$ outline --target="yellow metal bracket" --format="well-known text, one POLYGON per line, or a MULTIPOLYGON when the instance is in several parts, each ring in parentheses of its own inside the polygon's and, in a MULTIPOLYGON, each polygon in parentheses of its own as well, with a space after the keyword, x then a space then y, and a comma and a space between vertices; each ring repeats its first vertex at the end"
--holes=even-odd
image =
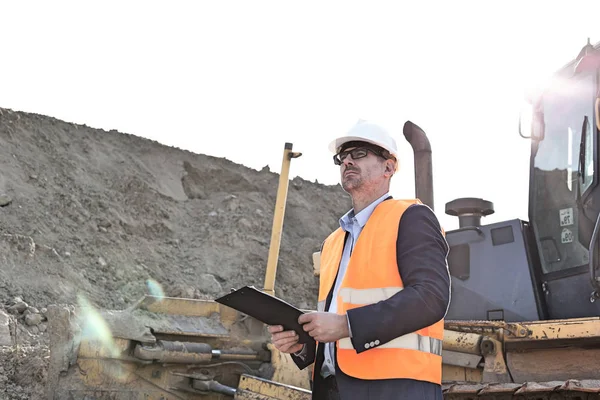
POLYGON ((528 328, 521 324, 517 323, 507 323, 504 329, 511 335, 514 337, 519 338, 526 338, 531 332, 528 328))
POLYGON ((582 343, 587 342, 596 342, 600 341, 600 318, 596 317, 591 317, 587 318, 574 318, 566 320, 558 320, 527 322, 516 324, 507 324, 513 326, 520 326, 516 332, 526 331, 526 335, 505 335, 505 343, 513 345, 518 343, 545 342, 549 343, 552 342, 566 341, 582 343))
POLYGON ((511 380, 503 353, 503 346, 501 342, 495 339, 486 336, 481 343, 481 350, 484 358, 483 381, 485 382, 506 383, 511 382, 511 380))

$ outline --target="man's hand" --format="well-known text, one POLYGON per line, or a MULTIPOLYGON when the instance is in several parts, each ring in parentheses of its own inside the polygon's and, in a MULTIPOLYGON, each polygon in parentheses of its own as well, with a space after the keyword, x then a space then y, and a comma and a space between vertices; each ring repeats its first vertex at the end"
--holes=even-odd
POLYGON ((326 312, 312 312, 310 313, 303 314, 299 317, 298 322, 303 325, 303 329, 318 342, 325 343, 334 342, 338 340, 349 336, 349 329, 346 315, 342 315, 326 312))
POLYGON ((284 331, 282 326, 278 325, 274 326, 269 326, 268 329, 271 334, 272 338, 272 342, 275 347, 281 352, 286 353, 296 353, 303 349, 303 344, 298 343, 299 337, 296 332, 292 330, 288 331, 284 331))

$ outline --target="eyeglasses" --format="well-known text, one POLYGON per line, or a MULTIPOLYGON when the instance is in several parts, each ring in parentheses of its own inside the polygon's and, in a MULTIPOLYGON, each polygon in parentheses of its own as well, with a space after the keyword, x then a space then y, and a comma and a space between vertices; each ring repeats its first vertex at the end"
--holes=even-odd
POLYGON ((345 158, 349 155, 351 155, 353 160, 355 160, 366 157, 369 151, 378 156, 387 159, 382 153, 366 147, 358 147, 350 150, 343 151, 333 156, 334 164, 337 165, 341 165, 345 158))

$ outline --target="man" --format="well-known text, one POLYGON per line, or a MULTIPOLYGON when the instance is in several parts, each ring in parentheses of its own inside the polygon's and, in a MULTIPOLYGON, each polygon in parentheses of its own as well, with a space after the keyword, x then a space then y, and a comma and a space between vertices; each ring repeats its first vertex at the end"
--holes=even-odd
POLYGON ((360 122, 344 136, 333 141, 330 146, 340 170, 342 187, 352 198, 353 208, 340 219, 340 227, 325 240, 322 247, 318 311, 301 315, 298 321, 316 342, 301 345, 295 331, 284 331, 281 326, 269 326, 275 348, 290 354, 301 370, 314 362, 313 379, 313 399, 397 399, 442 399, 441 382, 441 351, 443 336, 443 321, 450 299, 450 280, 447 264, 448 247, 438 220, 431 209, 417 200, 393 200, 389 194, 390 180, 398 168, 398 153, 395 141, 384 129, 372 123, 360 122))

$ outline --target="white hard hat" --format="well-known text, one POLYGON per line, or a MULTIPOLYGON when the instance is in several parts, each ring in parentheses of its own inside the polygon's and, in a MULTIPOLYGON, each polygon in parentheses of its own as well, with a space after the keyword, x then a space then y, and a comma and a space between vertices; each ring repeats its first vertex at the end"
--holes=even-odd
POLYGON ((383 128, 371 122, 360 120, 343 136, 339 137, 331 142, 329 145, 329 150, 335 154, 344 143, 352 141, 362 141, 374 144, 388 151, 398 160, 398 152, 396 142, 392 136, 383 128))

